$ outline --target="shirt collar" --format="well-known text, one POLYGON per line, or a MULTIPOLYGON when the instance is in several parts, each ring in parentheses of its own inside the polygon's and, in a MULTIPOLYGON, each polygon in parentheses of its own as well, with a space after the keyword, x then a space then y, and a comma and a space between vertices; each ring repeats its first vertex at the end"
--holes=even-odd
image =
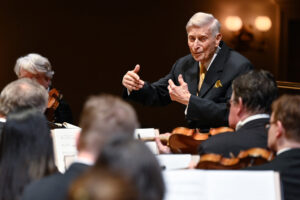
POLYGON ((79 163, 85 164, 91 166, 95 163, 93 162, 88 159, 77 157, 74 162, 79 163))
POLYGON ((239 129, 247 123, 254 120, 259 119, 266 118, 270 118, 270 115, 268 114, 255 114, 257 115, 253 115, 248 117, 242 121, 239 121, 236 126, 236 130, 237 130, 239 129))
POLYGON ((6 122, 6 118, 0 118, 0 122, 6 123, 4 122, 6 122))
POLYGON ((293 148, 287 148, 289 147, 285 148, 284 148, 280 150, 275 154, 278 155, 291 149, 293 148))

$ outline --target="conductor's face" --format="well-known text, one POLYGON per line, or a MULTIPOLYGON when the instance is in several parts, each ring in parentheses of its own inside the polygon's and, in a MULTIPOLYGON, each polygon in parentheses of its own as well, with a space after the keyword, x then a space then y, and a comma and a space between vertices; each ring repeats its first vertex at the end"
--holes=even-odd
POLYGON ((201 27, 193 26, 189 28, 188 29, 188 45, 191 53, 193 57, 196 61, 199 61, 204 64, 210 61, 214 54, 220 42, 221 38, 221 34, 213 35, 211 30, 210 25, 208 25, 201 27))

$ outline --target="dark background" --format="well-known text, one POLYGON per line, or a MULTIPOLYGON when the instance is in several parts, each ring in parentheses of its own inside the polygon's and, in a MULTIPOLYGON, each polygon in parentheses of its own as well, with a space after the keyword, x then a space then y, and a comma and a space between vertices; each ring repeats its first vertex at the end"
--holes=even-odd
MULTIPOLYGON (((140 77, 144 80, 155 81, 166 74, 177 59, 189 53, 186 38, 185 26, 189 18, 196 12, 200 11, 213 13, 223 24, 225 15, 240 15, 250 20, 253 14, 269 15, 273 22, 271 30, 264 34, 268 44, 263 51, 249 49, 241 53, 250 59, 257 67, 271 71, 280 80, 298 81, 298 75, 297 48, 299 48, 299 16, 295 8, 299 7, 297 1, 269 0, 238 1, 226 0, 221 1, 217 0, 206 1, 196 0, 170 0, 160 1, 154 0, 104 1, 89 0, 81 1, 35 1, 31 0, 22 2, 14 1, 0 2, 0 90, 8 83, 16 78, 13 69, 16 59, 29 53, 39 53, 49 59, 55 71, 53 82, 54 87, 61 91, 72 109, 76 124, 77 124, 83 104, 88 96, 101 93, 108 93, 121 96, 123 89, 121 83, 123 75, 137 64, 141 65, 140 77), (288 38, 298 38, 292 40, 288 38)), ((183 107, 176 102, 163 108, 159 107, 146 107, 133 103, 143 127, 150 127, 159 128, 163 131, 168 131, 177 126, 185 125, 183 107)), ((224 40, 230 44, 230 35, 223 26, 224 40)))

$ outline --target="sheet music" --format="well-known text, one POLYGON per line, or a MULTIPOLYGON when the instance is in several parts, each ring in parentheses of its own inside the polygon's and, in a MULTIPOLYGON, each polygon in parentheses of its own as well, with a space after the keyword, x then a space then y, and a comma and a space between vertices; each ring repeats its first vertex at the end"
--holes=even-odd
POLYGON ((59 171, 63 173, 71 163, 75 160, 77 156, 76 139, 77 135, 79 134, 80 130, 79 128, 73 128, 71 129, 53 129, 52 132, 53 141, 55 157, 56 166, 57 166, 59 171))
POLYGON ((167 192, 164 200, 221 200, 263 200, 281 200, 281 193, 279 176, 278 172, 270 171, 252 171, 224 170, 172 170, 170 171, 163 171, 163 174, 167 188, 167 192))

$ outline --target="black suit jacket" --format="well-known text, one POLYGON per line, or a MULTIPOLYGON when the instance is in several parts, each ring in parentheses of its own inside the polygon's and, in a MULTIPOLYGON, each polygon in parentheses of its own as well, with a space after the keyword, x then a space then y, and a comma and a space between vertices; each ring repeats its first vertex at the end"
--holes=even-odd
POLYGON ((67 197, 69 187, 74 179, 75 179, 85 171, 89 168, 89 166, 81 163, 73 163, 69 168, 64 174, 57 173, 53 175, 43 178, 40 180, 34 182, 25 188, 23 195, 22 200, 54 200, 52 199, 59 200, 65 200, 67 197))
POLYGON ((192 95, 189 102, 186 118, 191 128, 205 128, 223 126, 228 126, 228 110, 226 107, 226 102, 230 99, 232 91, 231 86, 232 81, 238 76, 252 69, 253 67, 249 60, 230 48, 223 42, 219 43, 221 48, 206 74, 205 78, 198 96, 197 95, 197 90, 199 78, 199 62, 195 61, 191 54, 181 58, 174 64, 169 74, 157 81, 151 84, 146 82, 143 88, 138 91, 134 91, 128 96, 125 90, 122 97, 143 103, 145 105, 165 105, 172 102, 169 95, 168 88, 168 80, 171 79, 177 85, 179 85, 178 78, 179 74, 182 74, 184 80, 188 85, 189 91, 192 95), (216 82, 221 83, 221 85, 216 86, 216 82))
POLYGON ((283 184, 283 188, 284 198, 286 200, 299 200, 300 198, 300 148, 296 149, 293 149, 283 152, 276 157, 275 156, 274 160, 269 163, 263 165, 246 168, 246 170, 273 170, 278 171, 280 172, 281 180, 283 184))
POLYGON ((239 129, 235 132, 228 132, 219 134, 211 137, 205 141, 202 142, 199 146, 199 154, 212 153, 220 154, 226 157, 230 157, 230 152, 237 156, 241 150, 246 150, 255 147, 267 148, 267 132, 265 129, 265 124, 269 122, 269 118, 260 118, 262 119, 257 119, 249 122, 245 124, 239 129))
POLYGON ((62 123, 64 122, 71 123, 72 125, 73 121, 72 112, 70 107, 68 103, 63 98, 59 100, 59 104, 57 108, 54 113, 55 119, 55 123, 62 123))

